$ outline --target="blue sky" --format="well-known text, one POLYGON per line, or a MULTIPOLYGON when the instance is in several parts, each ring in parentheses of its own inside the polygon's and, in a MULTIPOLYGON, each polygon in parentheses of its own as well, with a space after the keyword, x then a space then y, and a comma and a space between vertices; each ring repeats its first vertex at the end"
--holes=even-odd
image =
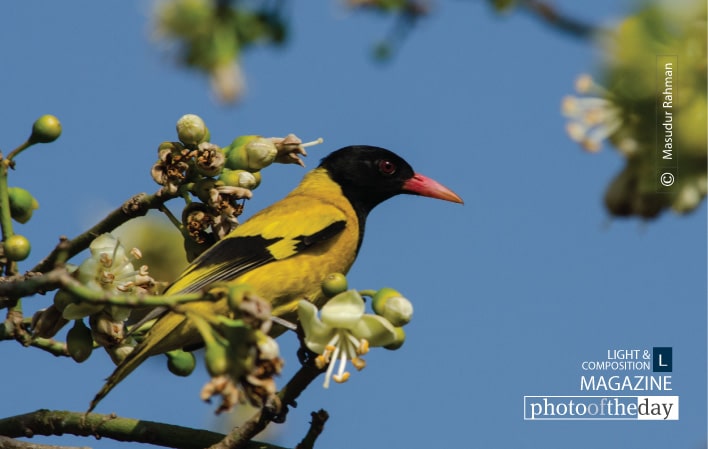
MULTIPOLYGON (((384 146, 404 156, 415 169, 447 185, 465 199, 464 206, 416 197, 398 197, 372 211, 363 248, 348 280, 356 288, 396 287, 412 300, 416 309, 405 346, 400 351, 374 351, 367 356, 368 368, 326 391, 313 384, 270 441, 292 447, 305 435, 310 412, 324 407, 331 415, 319 447, 355 448, 420 447, 567 448, 625 447, 697 449, 706 445, 706 206, 683 218, 670 213, 652 222, 610 219, 601 202, 605 187, 624 163, 610 147, 595 155, 585 153, 565 135, 559 100, 571 92, 576 75, 596 70, 598 52, 589 44, 559 34, 521 12, 497 17, 484 2, 439 2, 434 15, 419 24, 390 64, 375 64, 369 57, 370 45, 388 32, 389 20, 346 12, 337 2, 301 2, 293 9, 291 41, 283 48, 259 48, 243 55, 248 91, 238 108, 215 105, 201 76, 179 69, 150 43, 148 2, 83 2, 17 2, 3 5, 5 21, 0 33, 3 69, 0 73, 1 148, 5 153, 25 139, 35 118, 48 112, 59 116, 65 132, 56 143, 27 150, 9 182, 29 189, 42 205, 31 221, 17 230, 31 239, 33 252, 21 268, 28 269, 50 251, 60 235, 74 236, 137 192, 157 190, 149 174, 160 141, 174 139, 174 122, 185 113, 201 114, 210 128, 213 142, 224 145, 240 134, 284 135, 292 131, 305 140, 323 137, 326 144, 311 149, 306 164, 311 169, 326 153, 351 143, 384 146), (523 421, 524 395, 580 395, 581 361, 605 359, 608 349, 650 349, 655 346, 673 347, 672 395, 680 395, 680 420, 669 422, 523 421)), ((109 358, 99 351, 82 365, 4 341, 0 351, 5 368, 0 387, 0 417, 44 408, 83 411, 112 368, 109 358)), ((213 406, 199 402, 198 391, 208 376, 201 366, 186 380, 168 374, 161 359, 139 369, 100 405, 98 412, 214 429, 213 406)), ((286 194, 305 172, 297 166, 270 167, 245 212, 249 215, 286 194)), ((633 2, 565 2, 555 3, 574 16, 607 25, 629 11, 633 2)), ((111 448, 120 442, 65 438, 35 438, 36 442, 111 448)), ((294 338, 286 336, 280 345, 290 373, 296 366, 294 338)), ((47 306, 51 298, 37 297, 25 301, 28 311, 47 306)))

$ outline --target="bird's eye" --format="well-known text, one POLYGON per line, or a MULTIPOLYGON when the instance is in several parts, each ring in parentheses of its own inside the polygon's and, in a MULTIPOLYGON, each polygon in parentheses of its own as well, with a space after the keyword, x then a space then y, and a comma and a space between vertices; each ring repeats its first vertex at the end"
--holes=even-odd
POLYGON ((381 160, 378 162, 378 166, 379 172, 385 175, 391 175, 395 173, 396 171, 396 165, 393 163, 387 160, 381 160))

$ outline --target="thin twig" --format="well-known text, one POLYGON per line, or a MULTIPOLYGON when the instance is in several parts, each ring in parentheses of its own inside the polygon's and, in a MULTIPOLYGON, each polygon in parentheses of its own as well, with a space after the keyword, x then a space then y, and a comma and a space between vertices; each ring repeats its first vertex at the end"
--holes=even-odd
POLYGON ((319 411, 311 413, 312 421, 311 421, 309 430, 303 439, 294 449, 313 449, 316 440, 324 429, 324 425, 329 418, 329 414, 325 410, 321 409, 319 411))
POLYGON ((540 0, 522 0, 520 3, 525 9, 544 21, 545 23, 558 30, 578 38, 585 39, 592 37, 599 29, 595 26, 568 16, 561 13, 552 6, 540 0))

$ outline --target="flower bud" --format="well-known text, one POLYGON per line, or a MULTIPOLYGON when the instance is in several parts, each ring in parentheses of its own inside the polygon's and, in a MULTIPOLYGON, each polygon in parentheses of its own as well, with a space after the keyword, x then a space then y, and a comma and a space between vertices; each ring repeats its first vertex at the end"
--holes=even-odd
POLYGON ((43 115, 35 121, 32 128, 32 132, 28 140, 31 143, 48 143, 54 141, 61 135, 62 129, 61 125, 57 117, 50 115, 43 115))
POLYGON ((382 288, 373 296, 372 305, 374 312, 387 320, 397 327, 405 325, 411 320, 413 312, 413 307, 411 302, 394 289, 388 288, 382 288))
POLYGON ((90 330, 85 325, 82 320, 76 320, 74 325, 67 334, 67 349, 71 357, 78 363, 80 363, 88 359, 92 352, 93 346, 93 341, 90 330))
POLYGON ((169 371, 178 376, 185 377, 190 375, 196 367, 196 360, 193 353, 180 350, 174 350, 165 353, 168 359, 168 367, 169 371))
POLYGON ((241 169, 251 171, 257 171, 262 169, 273 163, 278 153, 276 146, 272 140, 255 135, 243 136, 235 139, 226 151, 226 168, 234 170, 241 169))
POLYGON ((335 296, 347 290, 348 286, 347 280, 344 274, 340 273, 330 273, 324 280, 321 285, 322 290, 325 295, 330 298, 335 296))
POLYGON ((260 183, 261 176, 260 175, 260 170, 253 173, 243 169, 234 170, 224 169, 218 179, 228 186, 240 187, 252 190, 256 189, 260 183))
POLYGON ((207 128, 203 120, 199 116, 192 114, 188 114, 181 117, 177 122, 176 128, 179 140, 186 145, 197 145, 204 140, 207 135, 207 128))
POLYGON ((24 224, 32 217, 34 210, 38 209, 39 206, 37 200, 25 189, 17 187, 8 187, 8 192, 10 203, 10 209, 11 217, 18 222, 24 224))
POLYGON ((30 242, 24 236, 15 234, 7 238, 4 243, 4 252, 9 261, 21 261, 25 259, 29 256, 31 248, 30 242))

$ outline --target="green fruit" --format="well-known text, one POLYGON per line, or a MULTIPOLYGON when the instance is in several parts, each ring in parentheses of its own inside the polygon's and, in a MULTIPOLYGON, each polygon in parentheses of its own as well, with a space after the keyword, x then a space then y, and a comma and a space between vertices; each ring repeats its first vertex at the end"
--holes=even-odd
POLYGON ((62 129, 61 125, 57 117, 50 115, 43 115, 34 122, 32 129, 32 133, 29 139, 30 143, 48 143, 54 141, 61 135, 62 129))
POLYGON ((330 298, 335 296, 347 290, 348 286, 347 280, 344 274, 340 273, 330 273, 324 280, 321 285, 322 290, 325 295, 330 298))
POLYGON ((24 224, 32 217, 33 211, 39 207, 37 200, 31 195, 31 193, 24 189, 19 187, 8 187, 8 192, 10 203, 10 209, 11 217, 18 222, 24 224))
POLYGON ((185 377, 190 375, 193 371, 196 365, 196 360, 193 353, 180 350, 176 350, 165 353, 168 358, 168 367, 169 371, 178 376, 185 377))
POLYGON ((76 320, 74 325, 67 334, 67 349, 70 355, 77 363, 81 363, 90 357, 93 349, 93 341, 90 329, 84 324, 82 320, 76 320))
POLYGON ((20 235, 12 235, 4 243, 4 250, 7 258, 12 261, 21 261, 27 258, 30 253, 31 247, 28 239, 20 235))

